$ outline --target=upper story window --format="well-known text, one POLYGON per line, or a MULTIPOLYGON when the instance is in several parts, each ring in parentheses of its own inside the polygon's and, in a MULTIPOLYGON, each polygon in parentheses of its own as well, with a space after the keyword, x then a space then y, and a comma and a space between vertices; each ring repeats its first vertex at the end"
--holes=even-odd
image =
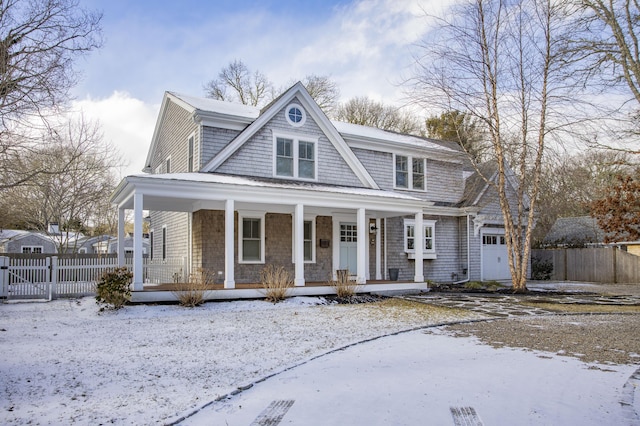
MULTIPOLYGON (((432 220, 424 220, 423 223, 424 228, 423 231, 424 242, 423 249, 423 259, 436 259, 435 240, 435 225, 436 221, 432 220)), ((404 251, 412 258, 415 252, 415 220, 411 219, 404 219, 404 251)))
POLYGON ((299 127, 303 125, 306 121, 306 114, 304 109, 300 105, 296 104, 291 104, 286 107, 285 111, 285 115, 287 122, 291 125, 295 127, 299 127))
POLYGON ((317 147, 317 141, 312 138, 301 138, 297 136, 285 135, 274 135, 274 175, 277 177, 288 177, 312 180, 316 180, 317 176, 317 157, 316 153, 317 147))
POLYGON ((418 190, 425 191, 425 180, 426 160, 423 158, 418 158, 410 156, 396 155, 394 157, 395 168, 394 183, 396 188, 418 190))

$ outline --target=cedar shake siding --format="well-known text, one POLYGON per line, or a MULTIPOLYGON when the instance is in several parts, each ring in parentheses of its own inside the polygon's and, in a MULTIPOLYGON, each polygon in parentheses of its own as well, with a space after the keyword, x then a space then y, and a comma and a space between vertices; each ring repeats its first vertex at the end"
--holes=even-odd
MULTIPOLYGON (((270 213, 265 214, 265 264, 246 264, 238 262, 238 215, 236 212, 234 220, 234 245, 235 273, 236 283, 260 283, 260 273, 266 265, 271 264, 284 267, 293 278, 294 270, 292 244, 292 220, 291 215, 270 213)), ((200 268, 210 271, 215 275, 217 281, 223 280, 224 276, 217 273, 224 270, 224 259, 220 253, 224 253, 224 211, 200 210, 193 213, 193 258, 192 267, 195 271, 200 268)), ((332 218, 325 216, 316 216, 316 223, 315 247, 316 259, 315 263, 305 263, 305 277, 307 281, 316 281, 321 282, 328 281, 331 273, 332 255, 331 246, 327 248, 320 247, 319 243, 320 239, 331 239, 332 233, 332 218)))

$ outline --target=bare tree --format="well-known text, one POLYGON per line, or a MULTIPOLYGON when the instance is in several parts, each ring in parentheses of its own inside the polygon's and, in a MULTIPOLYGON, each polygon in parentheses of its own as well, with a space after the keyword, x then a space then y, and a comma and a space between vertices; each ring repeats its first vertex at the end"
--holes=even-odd
POLYGON ((74 60, 101 45, 100 26, 101 15, 81 9, 77 0, 43 0, 37 1, 9 0, 0 2, 0 170, 0 190, 23 184, 46 169, 29 169, 22 159, 41 145, 42 139, 29 132, 36 124, 39 118, 45 120, 69 100, 69 90, 76 83, 77 75, 73 67, 74 60))
POLYGON ((311 96, 326 115, 332 115, 333 112, 337 107, 340 94, 340 91, 335 81, 331 80, 329 76, 321 75, 311 74, 306 76, 302 81, 303 84, 311 96))
POLYGON ((100 25, 101 15, 86 11, 80 7, 78 0, 42 0, 38 1, 8 0, 0 3, 0 117, 3 130, 9 127, 9 121, 20 120, 26 117, 35 116, 40 117, 68 101, 68 90, 75 85, 77 76, 73 68, 74 59, 100 46, 100 25))
POLYGON ((602 106, 608 107, 605 112, 606 120, 602 120, 608 131, 605 135, 604 141, 596 140, 597 145, 639 154, 638 141, 640 134, 640 3, 636 0, 569 0, 570 15, 573 19, 572 36, 568 41, 564 50, 566 61, 573 65, 572 69, 586 84, 599 88, 603 91, 602 106))
POLYGON ((375 127, 384 130, 394 131, 399 133, 421 135, 424 131, 419 119, 417 116, 405 110, 384 104, 371 99, 367 97, 354 97, 339 106, 335 114, 335 118, 340 121, 367 126, 375 127))
POLYGON ((273 85, 267 77, 259 71, 251 72, 245 64, 240 60, 235 60, 220 71, 217 79, 213 79, 204 85, 204 89, 207 97, 224 101, 237 102, 247 105, 256 106, 262 106, 271 101, 274 97, 274 90, 273 85))
POLYGON ((12 188, 6 192, 6 200, 11 200, 7 207, 14 210, 13 221, 17 227, 47 231, 48 223, 58 223, 61 234, 51 235, 57 239, 59 252, 74 248, 73 244, 69 245, 68 241, 73 241, 72 236, 79 232, 90 232, 90 228, 96 227, 102 224, 112 222, 115 211, 107 209, 105 205, 116 184, 115 172, 121 161, 120 156, 114 148, 103 142, 101 132, 98 125, 81 118, 49 133, 49 142, 40 150, 31 153, 25 161, 31 169, 46 169, 50 172, 36 175, 24 186, 12 188))
POLYGON ((497 193, 504 222, 509 264, 514 291, 526 291, 527 270, 532 232, 535 224, 534 212, 542 175, 542 158, 549 138, 561 130, 572 116, 571 106, 576 103, 567 96, 577 94, 574 88, 568 87, 562 75, 558 53, 558 42, 564 39, 564 30, 558 3, 551 0, 531 0, 501 1, 467 0, 452 7, 449 17, 438 20, 439 25, 423 42, 412 87, 412 94, 416 101, 430 108, 465 111, 480 121, 491 143, 494 176, 484 176, 497 193))

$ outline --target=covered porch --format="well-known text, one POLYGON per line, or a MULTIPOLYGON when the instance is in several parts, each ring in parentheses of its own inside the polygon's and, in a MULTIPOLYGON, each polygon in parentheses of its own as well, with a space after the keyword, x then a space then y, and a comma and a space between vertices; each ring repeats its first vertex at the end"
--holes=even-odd
MULTIPOLYGON (((207 299, 226 299, 261 296, 259 288, 252 288, 249 284, 258 282, 256 271, 270 263, 285 263, 292 269, 294 284, 292 295, 331 294, 331 288, 325 283, 341 269, 349 269, 360 291, 381 290, 383 285, 397 289, 407 286, 414 288, 424 286, 422 246, 417 244, 414 257, 415 269, 412 282, 385 282, 387 241, 385 221, 388 217, 409 216, 415 219, 416 240, 421 240, 424 201, 410 195, 374 189, 321 185, 311 182, 290 182, 207 173, 187 173, 130 176, 124 179, 112 197, 112 202, 117 205, 119 214, 119 239, 124 239, 125 210, 133 210, 134 221, 133 280, 134 299, 158 299, 167 296, 163 290, 146 287, 143 270, 142 243, 143 211, 182 212, 188 214, 189 253, 185 253, 189 270, 204 264, 211 258, 213 272, 223 277, 217 287, 208 291, 207 299), (316 233, 316 218, 323 218, 325 226, 331 226, 320 239, 316 233), (217 240, 215 251, 198 244, 197 238, 217 240), (215 212, 217 219, 200 220, 204 212, 215 212), (215 221, 219 231, 209 231, 215 221), (309 223, 313 224, 313 234, 308 232, 309 223), (272 232, 269 238, 264 238, 268 229, 272 232)), ((119 244, 119 258, 124 262, 123 244, 119 244)))

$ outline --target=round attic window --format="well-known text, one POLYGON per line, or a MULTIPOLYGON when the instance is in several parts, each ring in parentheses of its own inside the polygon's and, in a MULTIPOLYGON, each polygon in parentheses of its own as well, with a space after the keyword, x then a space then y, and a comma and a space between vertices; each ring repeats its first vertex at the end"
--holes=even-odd
POLYGON ((305 123, 306 119, 306 115, 304 109, 300 105, 296 104, 290 104, 285 111, 285 116, 290 125, 297 127, 301 126, 305 123))

